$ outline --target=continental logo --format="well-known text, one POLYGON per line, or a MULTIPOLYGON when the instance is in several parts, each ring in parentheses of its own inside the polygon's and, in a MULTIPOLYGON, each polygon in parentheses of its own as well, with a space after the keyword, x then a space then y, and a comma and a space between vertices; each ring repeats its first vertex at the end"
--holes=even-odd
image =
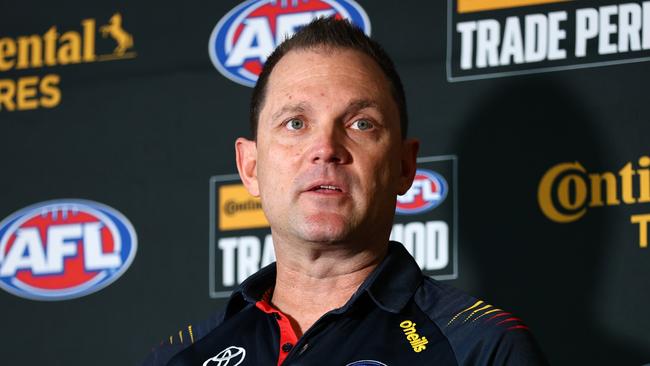
POLYGON ((447 324, 447 327, 451 326, 455 324, 461 325, 474 323, 480 320, 486 323, 491 323, 496 326, 501 326, 506 327, 507 330, 529 329, 520 318, 515 317, 511 314, 484 302, 485 301, 479 300, 472 305, 462 310, 454 315, 447 324))
POLYGON ((124 29, 122 13, 114 13, 106 23, 98 27, 97 19, 91 18, 81 20, 79 28, 62 30, 54 24, 41 34, 22 35, 13 38, 0 36, 0 112, 7 112, 33 110, 41 108, 53 108, 59 105, 62 99, 61 78, 59 74, 43 71, 50 68, 78 64, 131 59, 136 57, 133 36, 124 29), (22 72, 23 70, 34 71, 38 75, 23 76, 16 78, 3 78, 3 74, 11 72, 22 72))
POLYGON ((219 229, 223 231, 269 227, 269 225, 263 212, 261 202, 259 198, 251 196, 242 184, 233 184, 229 185, 223 185, 218 188, 219 225, 219 229))
POLYGON ((448 11, 448 81, 459 81, 499 77, 628 63, 650 61, 650 1, 594 0, 449 0, 448 11))
POLYGON ((426 349, 426 344, 429 343, 426 337, 421 337, 417 332, 416 325, 417 324, 409 320, 405 320, 400 323, 400 327, 405 335, 407 340, 411 346, 414 352, 419 353, 426 349))
MULTIPOLYGON (((586 215, 589 209, 607 206, 632 205, 650 203, 650 156, 642 156, 636 162, 628 161, 618 171, 590 172, 579 162, 568 162, 560 163, 550 168, 542 177, 538 187, 537 198, 540 209, 547 218, 558 223, 569 223, 577 221, 586 215)), ((630 222, 639 225, 639 246, 647 249, 647 225, 650 221, 650 213, 630 216, 630 222)))

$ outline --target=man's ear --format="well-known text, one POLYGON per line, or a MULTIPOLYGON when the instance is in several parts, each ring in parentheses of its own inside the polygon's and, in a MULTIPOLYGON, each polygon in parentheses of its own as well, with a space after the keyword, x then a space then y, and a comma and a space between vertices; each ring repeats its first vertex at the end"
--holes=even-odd
POLYGON ((398 189, 398 194, 401 195, 405 194, 411 186, 414 179, 417 168, 417 164, 416 162, 419 149, 419 140, 415 139, 406 139, 402 141, 401 162, 401 174, 398 189))
POLYGON ((259 197, 259 189, 257 177, 257 151, 256 142, 241 137, 237 139, 235 144, 237 168, 241 179, 245 187, 252 196, 259 197))

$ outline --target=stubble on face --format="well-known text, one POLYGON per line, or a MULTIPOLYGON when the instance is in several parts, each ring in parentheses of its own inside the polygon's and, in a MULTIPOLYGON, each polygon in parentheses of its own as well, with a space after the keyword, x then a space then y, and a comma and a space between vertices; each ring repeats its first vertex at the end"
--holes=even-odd
POLYGON ((389 235, 399 182, 402 139, 399 128, 399 115, 386 78, 374 61, 360 52, 346 49, 291 50, 274 68, 267 85, 266 98, 260 114, 257 139, 257 177, 264 209, 275 236, 288 240, 324 243, 370 240, 389 235), (373 128, 360 129, 368 121, 373 128))

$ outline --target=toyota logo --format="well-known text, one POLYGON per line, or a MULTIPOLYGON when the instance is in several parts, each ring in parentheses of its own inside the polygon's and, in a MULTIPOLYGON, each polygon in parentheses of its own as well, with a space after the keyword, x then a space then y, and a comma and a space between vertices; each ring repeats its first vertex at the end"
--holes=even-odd
POLYGON ((241 364, 245 358, 246 352, 244 348, 234 346, 230 346, 217 354, 217 355, 207 360, 203 364, 203 366, 237 366, 241 364))

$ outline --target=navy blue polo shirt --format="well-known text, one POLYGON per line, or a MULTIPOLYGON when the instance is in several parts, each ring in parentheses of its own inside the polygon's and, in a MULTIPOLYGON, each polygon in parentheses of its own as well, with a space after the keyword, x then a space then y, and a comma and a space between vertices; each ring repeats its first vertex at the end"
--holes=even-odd
POLYGON ((423 275, 416 262, 400 243, 390 242, 387 255, 344 306, 326 313, 298 339, 295 335, 288 319, 268 302, 269 291, 275 285, 275 264, 265 267, 242 283, 229 300, 224 311, 203 324, 182 330, 149 355, 144 365, 203 366, 260 366, 287 365, 296 366, 463 365, 547 365, 545 359, 526 325, 518 317, 423 275))

